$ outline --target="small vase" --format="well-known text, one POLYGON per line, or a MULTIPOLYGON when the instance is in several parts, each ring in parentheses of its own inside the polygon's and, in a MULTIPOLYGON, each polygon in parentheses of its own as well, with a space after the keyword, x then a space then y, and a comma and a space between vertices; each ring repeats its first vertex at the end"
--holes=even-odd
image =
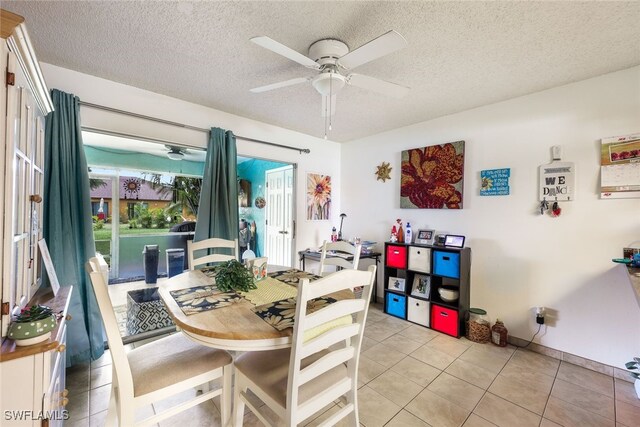
POLYGON ((634 385, 636 394, 639 400, 640 398, 640 379, 635 379, 634 385))

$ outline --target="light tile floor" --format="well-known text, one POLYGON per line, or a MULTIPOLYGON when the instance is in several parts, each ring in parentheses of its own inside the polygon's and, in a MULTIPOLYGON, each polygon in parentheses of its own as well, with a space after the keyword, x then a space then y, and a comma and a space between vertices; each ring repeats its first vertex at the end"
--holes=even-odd
MULTIPOLYGON (((640 401, 635 396, 632 383, 621 380, 539 354, 513 347, 501 348, 488 344, 477 344, 463 338, 456 339, 386 315, 379 306, 372 306, 367 323, 360 362, 359 389, 360 423, 365 427, 382 426, 484 427, 489 426, 512 427, 541 426, 589 427, 593 426, 640 427, 640 401)), ((104 426, 111 382, 111 361, 108 351, 101 359, 88 365, 70 368, 67 373, 67 387, 70 392, 70 418, 66 426, 104 426)), ((159 426, 220 426, 219 402, 215 399, 162 422, 159 426)), ((196 391, 190 392, 146 408, 140 416, 145 418, 196 391)), ((309 427, 318 425, 341 406, 343 402, 338 402, 308 422, 309 427)), ((258 426, 262 424, 250 412, 245 417, 245 426, 258 426)), ((142 341, 128 345, 137 347, 146 344, 142 341)))

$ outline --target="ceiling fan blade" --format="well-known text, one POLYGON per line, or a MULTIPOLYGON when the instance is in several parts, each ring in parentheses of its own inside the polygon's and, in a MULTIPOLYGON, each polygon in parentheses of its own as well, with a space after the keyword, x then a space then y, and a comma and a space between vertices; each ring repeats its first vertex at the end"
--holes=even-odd
POLYGON ((352 69, 371 61, 396 51, 403 48, 408 44, 405 38, 396 31, 392 30, 384 34, 356 49, 350 52, 338 59, 337 64, 342 67, 348 69, 352 69))
POLYGON ((395 98, 402 98, 409 92, 410 88, 369 76, 357 74, 350 74, 347 78, 347 83, 351 85, 372 91, 395 98))
POLYGON ((304 78, 296 78, 280 82, 259 87, 250 89, 250 92, 259 93, 285 87, 303 83, 308 82, 311 78, 304 78))
POLYGON ((266 36, 261 36, 249 39, 254 43, 273 52, 285 57, 306 67, 314 69, 319 69, 320 65, 311 59, 304 55, 266 36))
POLYGON ((328 96, 322 96, 322 100, 321 117, 327 117, 335 115, 336 103, 336 95, 334 95, 330 97, 328 96), (330 99, 331 97, 330 105, 328 102, 329 97, 330 99))

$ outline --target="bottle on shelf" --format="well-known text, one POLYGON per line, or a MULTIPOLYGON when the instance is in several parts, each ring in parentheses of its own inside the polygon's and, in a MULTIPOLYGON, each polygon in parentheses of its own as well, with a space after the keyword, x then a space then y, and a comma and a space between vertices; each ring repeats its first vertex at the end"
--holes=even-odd
POLYGON ((337 232, 336 227, 333 227, 332 230, 331 238, 331 242, 336 242, 338 237, 337 236, 337 232))
POLYGON ((409 222, 408 221, 406 226, 405 233, 405 242, 408 244, 412 243, 412 232, 411 227, 409 222))
POLYGON ((394 224, 391 231, 390 242, 394 243, 397 242, 398 242, 398 238, 396 226, 394 224))
POLYGON ((504 324, 500 319, 496 319, 496 323, 492 326, 491 331, 491 339, 492 343, 498 346, 503 347, 507 346, 507 341, 508 331, 504 324))
POLYGON ((404 233, 403 228, 401 222, 397 231, 397 238, 399 243, 403 243, 404 241, 404 233))

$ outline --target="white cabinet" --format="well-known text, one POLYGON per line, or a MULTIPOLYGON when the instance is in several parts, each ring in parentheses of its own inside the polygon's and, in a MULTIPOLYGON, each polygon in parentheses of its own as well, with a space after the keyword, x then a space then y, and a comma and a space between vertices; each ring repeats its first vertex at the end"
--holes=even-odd
POLYGON ((66 286, 54 297, 49 289, 39 289, 41 272, 37 241, 42 238, 42 205, 44 173, 44 117, 53 110, 51 100, 21 16, 0 9, 0 30, 1 40, 0 69, 4 80, 0 90, 0 215, 0 271, 1 305, 0 328, 2 340, 0 355, 0 394, 2 401, 1 426, 61 426, 66 415, 64 408, 67 402, 65 387, 65 357, 67 310, 72 289, 66 286), (11 316, 18 313, 26 304, 39 304, 49 305, 60 317, 57 327, 47 341, 27 347, 18 347, 6 336, 11 316))
POLYGON ((63 287, 55 298, 50 289, 39 289, 30 302, 32 304, 42 304, 51 307, 54 313, 59 313, 58 325, 52 332, 51 338, 42 343, 19 348, 12 340, 7 338, 3 341, 0 353, 0 394, 2 398, 2 426, 12 427, 61 426, 67 415, 65 408, 69 400, 65 387, 66 347, 67 323, 72 320, 67 313, 72 287, 63 287), (44 425, 43 418, 48 423, 44 425))
POLYGON ((2 34, 0 66, 5 77, 0 100, 3 115, 0 119, 2 137, 0 147, 0 200, 4 221, 0 228, 3 243, 0 247, 0 263, 2 298, 0 325, 2 338, 6 336, 11 315, 16 314, 26 305, 39 286, 40 264, 37 242, 42 236, 42 206, 44 171, 44 143, 45 115, 52 111, 52 104, 22 18, 4 10, 0 10, 2 21, 2 34))

